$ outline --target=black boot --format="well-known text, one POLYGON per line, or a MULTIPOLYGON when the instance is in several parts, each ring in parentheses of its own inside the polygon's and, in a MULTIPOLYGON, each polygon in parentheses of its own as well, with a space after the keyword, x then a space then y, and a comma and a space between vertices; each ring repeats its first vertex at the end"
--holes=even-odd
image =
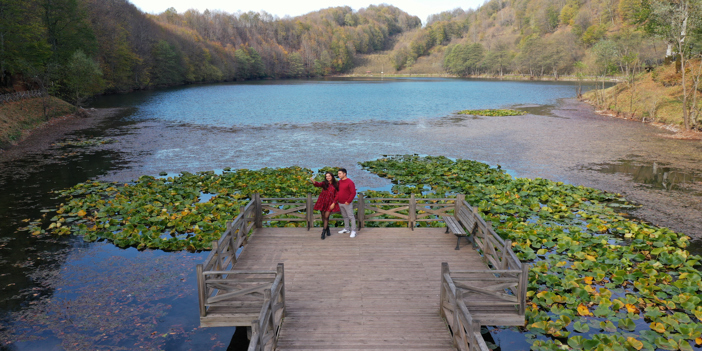
POLYGON ((325 239, 326 229, 323 229, 321 236, 322 241, 323 240, 325 239))
POLYGON ((327 237, 331 236, 330 228, 328 226, 326 229, 325 227, 326 233, 326 235, 327 237))

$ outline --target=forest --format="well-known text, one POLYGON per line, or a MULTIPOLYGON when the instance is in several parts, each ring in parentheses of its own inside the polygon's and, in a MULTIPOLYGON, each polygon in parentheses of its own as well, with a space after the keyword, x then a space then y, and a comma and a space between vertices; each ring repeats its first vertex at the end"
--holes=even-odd
MULTIPOLYGON (((464 77, 519 75, 532 78, 571 76, 580 80, 613 77, 632 85, 641 74, 667 62, 676 62, 676 79, 683 88, 681 99, 687 130, 696 124, 696 99, 702 68, 693 64, 702 54, 702 0, 488 0, 476 9, 456 9, 431 15, 425 22, 391 5, 374 5, 356 10, 349 7, 328 8, 296 17, 279 18, 266 12, 228 13, 216 10, 178 12, 172 8, 158 14, 145 14, 127 0, 0 0, 0 93, 32 89, 48 90, 50 94, 78 104, 95 95, 186 84, 270 78, 304 78, 349 73, 356 66, 364 72, 382 70, 381 66, 366 67, 359 63, 361 57, 382 56, 398 72, 410 71, 424 59, 440 69, 440 73, 464 77)), ((606 98, 596 98, 603 105, 606 98)))
POLYGON ((395 46, 391 54, 391 61, 397 71, 413 65, 420 57, 433 55, 442 61, 442 67, 448 72, 459 76, 519 74, 533 77, 550 76, 557 80, 561 75, 578 75, 601 76, 625 75, 662 64, 666 58, 682 52, 686 58, 700 55, 702 47, 702 31, 699 24, 700 6, 699 1, 623 0, 488 0, 478 9, 445 11, 429 17, 426 25, 395 46), (681 39, 683 47, 674 47, 681 39))
POLYGON ((78 103, 95 94, 131 91, 137 89, 195 83, 267 78, 289 78, 322 76, 346 71, 351 67, 354 55, 388 49, 393 35, 421 27, 421 20, 392 6, 380 5, 354 11, 349 7, 329 8, 294 18, 281 19, 264 12, 231 14, 219 11, 187 11, 179 14, 172 8, 157 15, 144 14, 127 0, 0 0, 0 86, 4 92, 34 88, 48 89, 51 94, 78 103))

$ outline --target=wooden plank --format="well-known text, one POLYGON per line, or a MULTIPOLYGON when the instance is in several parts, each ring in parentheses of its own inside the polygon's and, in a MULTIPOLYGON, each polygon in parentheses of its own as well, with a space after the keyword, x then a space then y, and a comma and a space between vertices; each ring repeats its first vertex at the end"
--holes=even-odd
MULTIPOLYGON (((453 311, 446 305, 458 303, 455 298, 440 302, 437 296, 457 287, 453 284, 468 275, 483 276, 487 279, 496 279, 480 283, 479 288, 514 282, 514 278, 497 276, 482 263, 479 255, 473 250, 454 251, 456 237, 442 235, 445 228, 375 228, 364 227, 358 238, 352 239, 344 235, 334 235, 323 241, 303 228, 263 228, 255 229, 233 269, 240 271, 272 273, 279 262, 285 263, 285 278, 281 280, 280 296, 272 292, 270 314, 260 315, 261 310, 249 315, 252 319, 263 317, 268 319, 266 331, 260 331, 271 348, 279 334, 277 349, 315 349, 452 350, 451 337, 437 309, 447 318, 455 319, 453 311), (477 271, 482 273, 449 274, 450 284, 442 284, 441 261, 457 270, 477 271), (285 303, 278 300, 284 294, 285 303), (285 318, 280 321, 284 310, 285 318)), ((226 316, 240 318, 231 314, 239 306, 249 308, 251 301, 224 300, 217 303, 217 319, 203 319, 203 325, 225 325, 226 316)), ((210 270, 208 280, 218 275, 225 276, 223 285, 232 286, 227 280, 229 272, 222 270, 210 270)), ((502 317, 513 324, 519 319, 502 312, 502 308, 516 309, 511 306, 496 306, 502 317)), ((261 279, 265 276, 237 274, 237 278, 261 279)), ((465 330, 465 338, 470 339, 470 332, 465 330)), ((385 221, 402 222, 399 218, 385 221)), ((244 281, 251 286, 257 281, 244 281)), ((371 204, 382 207, 387 204, 371 204)), ((475 302, 488 301, 481 298, 475 302)))

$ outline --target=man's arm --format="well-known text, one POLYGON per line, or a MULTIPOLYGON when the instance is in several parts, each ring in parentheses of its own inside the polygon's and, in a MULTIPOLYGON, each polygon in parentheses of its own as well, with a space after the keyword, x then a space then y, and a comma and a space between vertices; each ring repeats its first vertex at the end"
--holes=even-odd
POLYGON ((356 192, 355 183, 352 181, 350 181, 349 188, 349 199, 348 203, 352 203, 353 200, 356 196, 356 192))

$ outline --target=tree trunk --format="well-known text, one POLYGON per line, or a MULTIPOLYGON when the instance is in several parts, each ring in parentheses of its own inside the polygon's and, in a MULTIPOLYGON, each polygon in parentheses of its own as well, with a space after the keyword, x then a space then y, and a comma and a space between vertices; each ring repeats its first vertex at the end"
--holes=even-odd
POLYGON ((688 104, 688 95, 689 93, 686 86, 685 58, 684 52, 687 18, 687 13, 683 22, 683 27, 681 35, 681 38, 678 43, 680 62, 680 67, 682 76, 683 98, 683 118, 686 131, 690 129, 689 113, 688 104))

